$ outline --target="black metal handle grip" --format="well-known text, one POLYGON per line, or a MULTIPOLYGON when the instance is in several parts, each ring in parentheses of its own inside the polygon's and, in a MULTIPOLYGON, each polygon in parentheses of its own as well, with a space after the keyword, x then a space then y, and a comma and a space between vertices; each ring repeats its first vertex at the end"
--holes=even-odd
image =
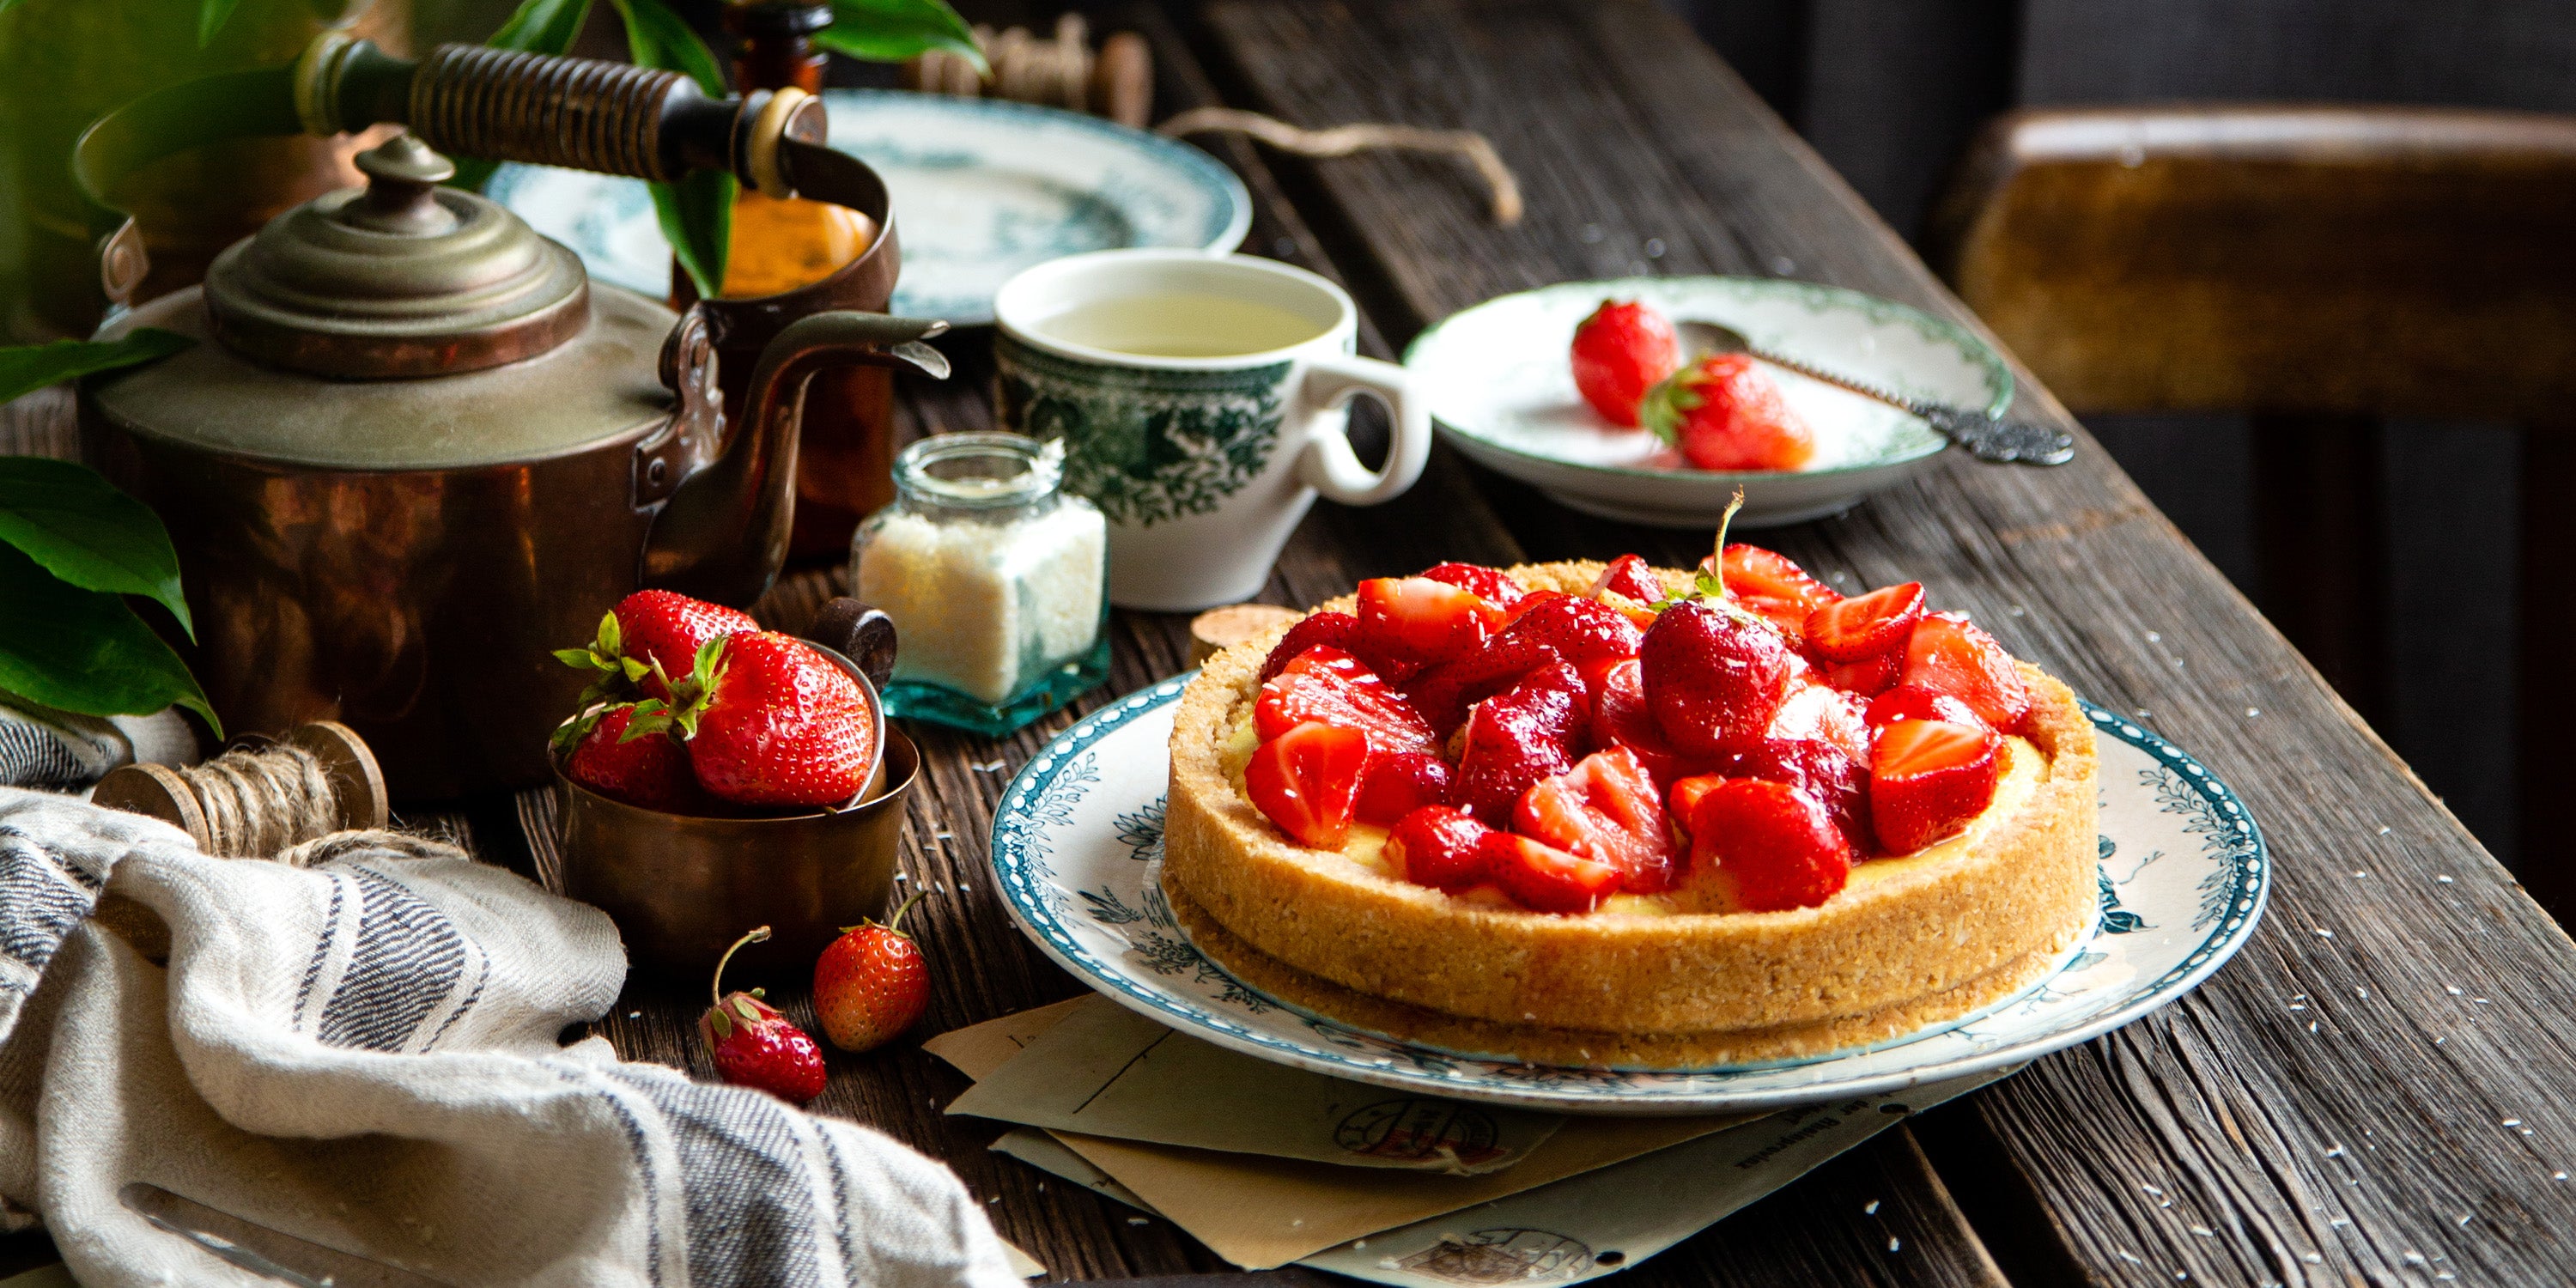
POLYGON ((740 173, 754 119, 767 97, 711 99, 684 75, 627 64, 559 57, 466 44, 442 44, 417 62, 384 54, 368 41, 323 42, 298 70, 298 98, 309 103, 307 127, 353 131, 382 122, 402 123, 432 147, 449 154, 566 167, 658 181, 674 181, 691 169, 712 168, 740 173))
POLYGON ((841 654, 857 665, 881 693, 889 682, 898 651, 897 631, 885 612, 854 598, 843 596, 826 602, 805 637, 841 654))

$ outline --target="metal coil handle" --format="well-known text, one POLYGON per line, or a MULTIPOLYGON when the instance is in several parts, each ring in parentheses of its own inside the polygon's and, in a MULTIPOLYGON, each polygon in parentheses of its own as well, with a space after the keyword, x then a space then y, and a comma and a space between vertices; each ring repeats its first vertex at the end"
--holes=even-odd
POLYGON ((307 133, 353 132, 383 122, 401 123, 443 153, 563 167, 668 182, 698 168, 720 168, 755 186, 782 186, 778 174, 754 172, 782 138, 820 144, 827 130, 821 100, 804 96, 773 112, 771 91, 711 99, 684 75, 626 64, 536 54, 474 45, 442 44, 417 61, 389 56, 370 42, 328 32, 317 37, 294 67, 295 110, 307 133))

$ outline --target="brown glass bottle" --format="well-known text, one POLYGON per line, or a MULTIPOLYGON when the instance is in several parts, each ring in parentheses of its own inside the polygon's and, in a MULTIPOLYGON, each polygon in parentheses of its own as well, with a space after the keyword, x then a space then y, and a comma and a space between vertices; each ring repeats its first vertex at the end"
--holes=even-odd
MULTIPOLYGON (((841 206, 797 198, 775 199, 745 186, 736 201, 721 297, 709 303, 723 349, 734 334, 752 352, 784 318, 779 297, 839 281, 865 296, 826 289, 810 306, 883 311, 885 295, 862 287, 877 275, 844 272, 868 252, 880 232, 866 215, 841 206)), ((884 369, 853 367, 824 372, 810 385, 802 415, 791 557, 845 556, 858 521, 893 499, 891 374, 884 369)), ((830 5, 796 0, 725 4, 722 23, 741 40, 733 68, 738 90, 822 89, 826 57, 811 45, 810 36, 833 21, 830 5)), ((732 412, 739 396, 733 386, 749 377, 749 364, 726 353, 720 366, 732 412)))

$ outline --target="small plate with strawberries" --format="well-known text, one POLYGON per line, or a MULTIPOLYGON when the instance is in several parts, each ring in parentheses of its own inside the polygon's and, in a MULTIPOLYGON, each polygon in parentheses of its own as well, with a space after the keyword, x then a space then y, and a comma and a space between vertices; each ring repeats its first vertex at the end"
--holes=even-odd
POLYGON ((1674 322, 1707 321, 1733 328, 1759 347, 1859 378, 1898 395, 2001 414, 2012 398, 2013 380, 2002 358, 1966 330, 1901 304, 1844 289, 1784 279, 1676 277, 1570 282, 1504 296, 1459 312, 1423 333, 1408 349, 1404 363, 1430 398, 1435 425, 1451 444, 1477 462, 1538 487, 1570 508, 1615 519, 1669 527, 1708 528, 1740 488, 1746 500, 1738 527, 1773 526, 1836 514, 1918 470, 1947 444, 1941 433, 1907 412, 1740 354, 1690 356, 1675 336, 1674 322))
POLYGON ((2270 876, 2259 832, 2237 797, 2199 763, 2134 722, 2087 704, 1913 581, 1845 597, 1772 550, 1721 538, 1699 569, 1652 568, 1636 556, 1494 569, 1453 563, 1378 580, 1188 674, 1117 701, 1067 731, 1023 769, 997 809, 992 854, 1005 906, 1042 951, 1118 1002, 1218 1045, 1361 1082, 1573 1113, 1752 1111, 1882 1092, 2014 1065, 2122 1024, 2185 993, 2244 944, 2260 917, 2270 876))

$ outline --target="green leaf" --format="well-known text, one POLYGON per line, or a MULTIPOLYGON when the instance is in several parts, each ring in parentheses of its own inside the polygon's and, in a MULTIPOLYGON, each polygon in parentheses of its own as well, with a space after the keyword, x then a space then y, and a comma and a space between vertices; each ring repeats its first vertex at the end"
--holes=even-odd
MULTIPOLYGON (((593 0, 525 0, 486 43, 490 47, 557 55, 569 49, 587 21, 593 0)), ((448 185, 479 193, 500 164, 496 161, 484 158, 455 157, 456 173, 448 185)))
POLYGON ((211 706, 179 657, 117 595, 70 586, 12 547, 0 547, 0 614, 0 689, 47 706, 88 715, 151 714, 175 703, 197 711, 222 734, 211 706))
POLYGON ((813 35, 813 44, 864 61, 900 62, 931 49, 947 50, 968 58, 980 72, 990 70, 973 37, 972 28, 943 0, 833 0, 834 24, 813 35))
POLYGON ((152 328, 139 328, 115 341, 63 340, 44 345, 0 348, 0 402, 6 402, 37 389, 68 379, 154 360, 190 347, 195 341, 176 333, 152 328))
MULTIPOLYGON (((689 273, 700 297, 713 298, 721 293, 730 239, 730 219, 739 186, 731 175, 711 170, 694 171, 676 183, 650 185, 657 219, 683 270, 689 273)), ((687 74, 711 97, 727 93, 720 63, 692 29, 660 0, 611 0, 624 20, 631 60, 638 65, 687 74)))
POLYGON ((16 548, 59 579, 86 590, 145 596, 165 606, 193 640, 193 622, 181 589, 179 564, 163 523, 146 505, 118 490, 96 472, 72 462, 33 457, 0 457, 0 542, 16 548))
POLYGON ((24 0, 0 0, 0 15, 4 15, 24 0))
POLYGON ((721 64, 692 28, 661 0, 611 0, 624 20, 631 60, 639 66, 684 73, 692 78, 710 96, 722 97, 727 91, 721 64))
POLYGON ((676 258, 703 299, 721 296, 730 238, 730 221, 739 186, 733 175, 718 170, 696 170, 675 184, 649 184, 658 223, 676 258))
POLYGON ((238 4, 239 0, 200 0, 198 42, 201 49, 210 44, 214 36, 227 22, 238 4))

